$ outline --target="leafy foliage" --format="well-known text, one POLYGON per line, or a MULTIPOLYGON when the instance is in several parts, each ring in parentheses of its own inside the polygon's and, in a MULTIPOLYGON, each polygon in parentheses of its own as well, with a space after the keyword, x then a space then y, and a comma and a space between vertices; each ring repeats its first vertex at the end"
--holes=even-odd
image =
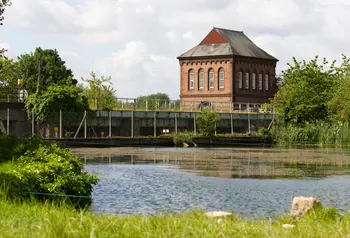
POLYGON ((4 153, 0 155, 4 160, 11 161, 8 171, 0 170, 0 184, 2 189, 7 189, 7 195, 17 197, 29 197, 33 194, 39 193, 52 194, 63 194, 81 196, 90 196, 92 191, 92 186, 98 182, 97 178, 83 171, 83 165, 80 160, 69 151, 60 147, 56 144, 42 141, 38 139, 7 137, 0 137, 2 145, 11 147, 11 142, 13 150, 8 150, 4 153))
POLYGON ((13 99, 17 100, 18 88, 17 90, 18 64, 11 59, 8 58, 4 56, 5 57, 0 57, 0 98, 3 100, 7 100, 8 96, 10 101, 13 101, 13 99))
POLYGON ((208 109, 203 109, 205 110, 202 110, 200 115, 196 118, 196 122, 199 128, 199 132, 204 136, 212 136, 215 134, 216 124, 216 123, 220 121, 220 116, 214 111, 212 111, 208 109))
POLYGON ((82 88, 75 86, 61 86, 55 85, 48 87, 48 89, 41 94, 36 93, 29 96, 26 101, 26 109, 29 114, 34 111, 37 119, 42 121, 46 119, 50 113, 54 112, 58 113, 61 109, 63 113, 64 112, 82 112, 88 109, 87 99, 83 96, 83 92, 82 88))
POLYGON ((23 86, 27 91, 29 95, 35 93, 39 93, 48 89, 49 86, 59 85, 60 86, 69 86, 76 85, 77 81, 73 79, 73 75, 72 71, 65 66, 65 61, 63 61, 56 50, 50 49, 42 49, 39 47, 35 49, 34 53, 24 54, 18 57, 19 70, 19 74, 23 81, 23 86))
POLYGON ((294 65, 288 64, 289 68, 282 72, 281 79, 279 86, 279 90, 273 100, 273 104, 277 107, 279 118, 281 122, 294 123, 314 122, 327 119, 328 115, 328 103, 332 98, 334 87, 339 79, 344 73, 345 68, 348 63, 348 59, 344 56, 343 59, 343 63, 340 68, 335 66, 335 60, 329 66, 327 61, 324 57, 322 65, 318 65, 318 55, 314 59, 309 62, 304 61, 297 61, 294 57, 293 60, 294 65))
POLYGON ((84 95, 88 98, 88 102, 90 109, 95 110, 110 110, 116 107, 117 103, 116 105, 115 96, 116 90, 114 90, 112 86, 111 77, 105 78, 106 77, 102 76, 99 78, 97 78, 95 73, 91 71, 91 78, 89 79, 84 79, 83 77, 83 81, 87 82, 89 86, 84 91, 84 95))
POLYGON ((173 141, 175 146, 182 146, 185 144, 183 143, 189 144, 193 144, 193 139, 195 136, 195 134, 190 132, 181 132, 183 133, 174 134, 173 137, 173 141))
POLYGON ((152 94, 145 96, 139 96, 137 99, 137 107, 140 108, 146 108, 146 101, 148 110, 156 110, 158 106, 158 108, 164 108, 166 103, 169 103, 170 98, 169 97, 167 94, 163 93, 155 93, 157 94, 152 94))

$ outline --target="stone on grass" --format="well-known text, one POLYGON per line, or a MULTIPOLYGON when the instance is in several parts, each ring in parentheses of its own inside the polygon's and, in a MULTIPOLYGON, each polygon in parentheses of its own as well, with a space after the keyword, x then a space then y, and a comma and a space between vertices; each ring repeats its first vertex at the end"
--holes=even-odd
POLYGON ((306 213, 311 210, 313 210, 317 207, 320 206, 322 207, 321 203, 316 198, 312 197, 294 197, 292 204, 291 212, 290 214, 291 216, 296 218, 297 217, 303 216, 306 213))
POLYGON ((297 226, 290 224, 283 224, 282 226, 283 228, 288 229, 294 228, 297 226))
POLYGON ((220 217, 231 216, 232 214, 232 213, 221 211, 212 211, 214 212, 209 212, 205 213, 206 216, 211 217, 220 217))

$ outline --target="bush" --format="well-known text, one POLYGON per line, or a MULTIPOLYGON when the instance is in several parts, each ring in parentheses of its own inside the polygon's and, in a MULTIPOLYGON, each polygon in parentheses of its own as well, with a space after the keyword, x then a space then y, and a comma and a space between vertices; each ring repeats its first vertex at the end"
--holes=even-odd
POLYGON ((220 121, 220 116, 214 111, 212 111, 208 109, 203 109, 205 110, 202 110, 200 115, 196 118, 196 122, 199 128, 199 132, 204 136, 212 136, 215 134, 216 124, 216 123, 220 121))
POLYGON ((176 146, 182 146, 185 144, 183 143, 189 144, 193 144, 193 137, 196 136, 192 133, 188 132, 184 132, 182 133, 174 134, 173 137, 173 141, 176 146))
POLYGON ((83 170, 83 164, 78 157, 74 156, 71 152, 66 149, 60 147, 54 143, 43 142, 38 139, 17 139, 9 136, 6 141, 17 141, 18 145, 13 145, 14 150, 11 156, 7 151, 7 161, 10 156, 14 160, 8 163, 7 169, 4 163, 0 175, 0 187, 5 195, 11 198, 25 198, 34 195, 42 194, 51 195, 55 194, 81 196, 86 197, 90 197, 93 189, 93 185, 98 181, 97 177, 90 175, 83 170), (17 158, 16 156, 21 153, 23 154, 17 158), (29 149, 24 153, 25 149, 29 149))

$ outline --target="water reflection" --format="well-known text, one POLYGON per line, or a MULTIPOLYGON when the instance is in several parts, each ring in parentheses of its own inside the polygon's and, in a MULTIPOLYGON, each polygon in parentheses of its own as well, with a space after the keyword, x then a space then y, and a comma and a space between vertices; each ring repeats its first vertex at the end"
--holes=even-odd
POLYGON ((252 217, 256 215, 280 215, 289 209, 293 196, 314 196, 321 200, 325 206, 334 206, 344 211, 349 209, 350 186, 349 151, 330 149, 280 149, 228 149, 184 150, 176 152, 164 149, 160 150, 153 148, 136 150, 119 148, 114 151, 108 150, 96 150, 72 151, 84 161, 86 170, 97 175, 101 179, 94 190, 92 208, 96 213, 127 214, 154 214, 160 211, 179 212, 193 209, 234 211, 243 215, 252 217))

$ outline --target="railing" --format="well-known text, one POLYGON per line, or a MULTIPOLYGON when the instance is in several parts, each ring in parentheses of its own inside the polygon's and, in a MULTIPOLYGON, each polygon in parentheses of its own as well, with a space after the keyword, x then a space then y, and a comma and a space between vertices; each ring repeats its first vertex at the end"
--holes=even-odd
MULTIPOLYGON (((134 98, 115 98, 114 102, 108 104, 108 108, 104 107, 103 97, 97 97, 88 99, 93 104, 92 109, 101 110, 147 111, 166 111, 189 112, 198 112, 205 108, 222 113, 237 113, 241 112, 262 113, 272 113, 273 109, 271 105, 258 103, 234 102, 206 101, 169 100, 159 99, 141 99, 141 100, 134 98)), ((15 91, 13 90, 9 92, 0 92, 0 102, 24 102, 27 97, 26 91, 21 90, 15 91)))

